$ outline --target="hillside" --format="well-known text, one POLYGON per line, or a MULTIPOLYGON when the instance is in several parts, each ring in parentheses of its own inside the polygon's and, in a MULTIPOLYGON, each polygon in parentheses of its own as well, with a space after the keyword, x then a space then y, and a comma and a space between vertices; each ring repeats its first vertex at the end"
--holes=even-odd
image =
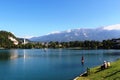
POLYGON ((4 31, 0 31, 0 48, 9 48, 13 47, 18 44, 18 39, 10 32, 4 31))
POLYGON ((108 69, 100 70, 99 71, 100 66, 93 68, 90 69, 90 75, 89 75, 85 77, 86 76, 82 77, 78 77, 74 80, 120 80, 120 60, 118 60, 116 61, 111 63, 111 65, 108 69))

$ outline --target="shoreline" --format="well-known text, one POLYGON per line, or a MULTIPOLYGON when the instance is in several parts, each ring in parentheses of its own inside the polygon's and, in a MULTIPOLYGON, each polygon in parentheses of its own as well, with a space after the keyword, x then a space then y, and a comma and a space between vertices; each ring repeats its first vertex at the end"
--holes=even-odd
MULTIPOLYGON (((87 70, 78 76, 74 78, 73 80, 98 80, 98 79, 94 79, 95 76, 94 75, 96 75, 99 76, 100 74, 98 75, 98 73, 97 72, 99 72, 102 73, 103 75, 104 71, 109 71, 110 74, 110 71, 111 71, 111 74, 113 71, 111 71, 113 67, 116 69, 116 72, 120 72, 120 71, 117 71, 118 66, 120 67, 120 65, 115 66, 114 64, 117 64, 118 62, 120 63, 120 58, 116 59, 116 60, 111 62, 111 65, 110 68, 105 69, 100 71, 95 71, 98 70, 98 68, 100 68, 101 65, 95 66, 95 67, 90 68, 91 71, 90 71, 90 75, 87 75, 87 76, 83 76, 87 74, 87 70), (91 78, 91 75, 93 79, 90 79, 91 78), (95 70, 94 72, 93 70, 95 70), (117 68, 116 67, 117 67, 117 68)), ((119 68, 118 70, 120 70, 119 68)), ((120 77, 118 76, 118 77, 120 77)), ((102 78, 102 77, 101 78, 102 78)))

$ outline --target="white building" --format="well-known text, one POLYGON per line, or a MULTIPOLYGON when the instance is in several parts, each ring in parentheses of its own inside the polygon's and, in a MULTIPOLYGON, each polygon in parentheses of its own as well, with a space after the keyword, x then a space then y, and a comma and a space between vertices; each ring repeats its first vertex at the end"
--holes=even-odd
POLYGON ((24 38, 24 39, 22 44, 26 45, 24 44, 30 43, 24 38))

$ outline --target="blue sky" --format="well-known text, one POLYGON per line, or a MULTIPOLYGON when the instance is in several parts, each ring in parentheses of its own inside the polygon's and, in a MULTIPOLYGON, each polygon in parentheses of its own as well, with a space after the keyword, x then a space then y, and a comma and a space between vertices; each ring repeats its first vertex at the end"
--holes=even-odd
POLYGON ((44 35, 51 32, 58 31, 62 31, 70 29, 83 28, 96 28, 98 27, 111 25, 118 24, 120 23, 120 0, 0 0, 0 30, 4 30, 9 31, 13 33, 17 36, 19 37, 34 36, 39 36, 44 35))

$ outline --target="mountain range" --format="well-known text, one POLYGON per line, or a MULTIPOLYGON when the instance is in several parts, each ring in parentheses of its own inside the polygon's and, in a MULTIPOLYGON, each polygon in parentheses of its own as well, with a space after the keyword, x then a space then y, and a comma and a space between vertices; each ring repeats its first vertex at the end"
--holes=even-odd
POLYGON ((90 40, 94 40, 99 41, 115 38, 120 38, 120 24, 115 24, 117 25, 114 25, 102 27, 97 28, 93 29, 86 28, 74 29, 64 31, 58 32, 60 31, 56 32, 53 32, 47 35, 42 36, 38 37, 33 37, 29 39, 32 41, 46 42, 55 41, 62 42, 75 41, 79 41, 90 40))

